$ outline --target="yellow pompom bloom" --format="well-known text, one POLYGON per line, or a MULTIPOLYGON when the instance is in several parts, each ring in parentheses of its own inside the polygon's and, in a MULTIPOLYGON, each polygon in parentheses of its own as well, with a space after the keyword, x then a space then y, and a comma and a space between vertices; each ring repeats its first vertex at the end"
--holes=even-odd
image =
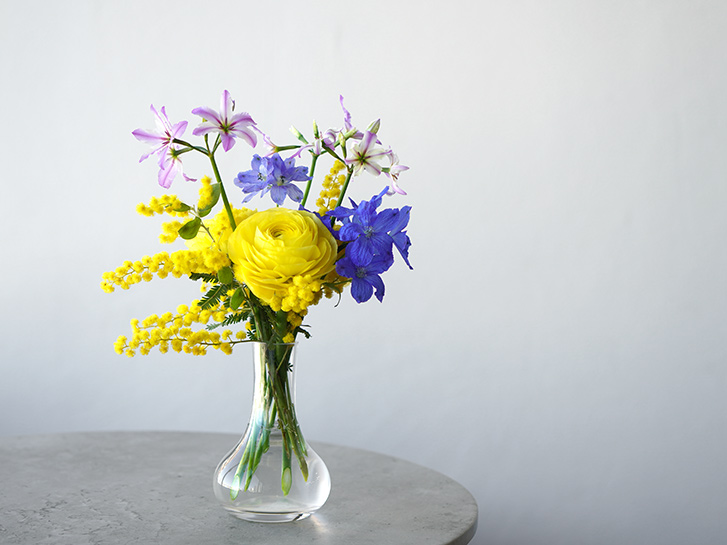
POLYGON ((213 192, 211 184, 211 179, 207 176, 203 176, 200 180, 201 185, 199 191, 198 208, 201 209, 208 207, 212 202, 213 196, 213 192))
MULTIPOLYGON (((200 229, 198 233, 193 239, 185 240, 185 244, 190 250, 199 251, 213 249, 225 254, 227 253, 227 244, 232 231, 229 218, 225 209, 221 209, 210 221, 205 220, 205 225, 207 229, 200 229)), ((237 225, 256 212, 246 208, 238 209, 232 208, 233 216, 237 225)))
POLYGON ((228 254, 234 265, 235 277, 247 285, 256 296, 266 303, 270 302, 274 296, 285 297, 294 277, 308 275, 312 278, 321 278, 334 269, 338 248, 335 239, 317 216, 309 212, 284 208, 275 208, 253 214, 238 224, 237 228, 229 238, 227 248, 228 254))
POLYGON ((182 207, 182 203, 176 195, 164 195, 161 197, 152 197, 148 205, 141 203, 137 205, 136 209, 139 214, 146 216, 151 216, 155 214, 162 214, 166 213, 172 215, 182 217, 187 216, 189 212, 183 211, 177 211, 182 207))
POLYGON ((324 215, 326 212, 335 208, 343 186, 345 182, 346 176, 340 173, 345 167, 344 163, 337 160, 332 167, 328 175, 325 176, 322 183, 322 189, 316 202, 319 214, 324 215))

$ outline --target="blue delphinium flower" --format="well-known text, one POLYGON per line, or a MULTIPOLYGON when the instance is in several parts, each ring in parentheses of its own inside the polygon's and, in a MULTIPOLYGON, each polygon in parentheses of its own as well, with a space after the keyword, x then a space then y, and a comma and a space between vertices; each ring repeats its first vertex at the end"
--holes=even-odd
POLYGON ((282 205, 287 196, 295 202, 301 202, 303 195, 303 191, 291 182, 310 180, 307 167, 296 167, 294 157, 284 160, 276 153, 269 157, 254 156, 251 163, 252 170, 239 173, 233 182, 247 194, 243 202, 247 202, 256 194, 264 195, 269 192, 272 199, 277 205, 282 205))
POLYGON ((336 266, 336 270, 339 275, 346 277, 351 278, 351 294, 358 304, 369 300, 374 292, 374 287, 376 298, 382 303, 385 291, 385 287, 380 275, 382 273, 389 269, 394 261, 387 256, 377 255, 365 266, 359 265, 355 265, 349 257, 345 257, 337 262, 336 266))
POLYGON ((356 301, 360 303, 368 300, 376 287, 376 297, 381 301, 384 294, 384 285, 379 275, 389 269, 394 262, 393 247, 395 247, 410 268, 408 253, 411 242, 405 230, 408 223, 411 207, 407 206, 400 209, 387 209, 377 212, 383 196, 389 189, 385 188, 382 192, 368 201, 363 201, 358 204, 351 200, 352 209, 340 206, 326 214, 339 220, 344 224, 336 234, 339 240, 348 243, 345 248, 345 256, 338 262, 336 267, 338 274, 352 279, 351 293, 356 301))
POLYGON ((391 255, 392 251, 393 240, 388 233, 397 224, 396 210, 390 209, 377 213, 376 209, 381 204, 381 198, 386 191, 386 190, 368 201, 363 201, 357 205, 354 201, 350 201, 354 208, 339 207, 328 214, 344 222, 337 236, 341 241, 350 243, 346 249, 346 256, 350 257, 354 264, 364 266, 370 262, 375 255, 391 255))

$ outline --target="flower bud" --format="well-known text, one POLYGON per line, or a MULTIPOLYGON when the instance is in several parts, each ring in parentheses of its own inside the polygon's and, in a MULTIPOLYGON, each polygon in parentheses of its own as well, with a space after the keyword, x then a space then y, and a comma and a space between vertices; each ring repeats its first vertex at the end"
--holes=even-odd
POLYGON ((299 140, 305 144, 309 143, 308 142, 303 135, 298 129, 291 125, 290 129, 291 133, 299 140))
POLYGON ((377 120, 371 123, 366 131, 376 134, 380 128, 380 119, 377 119, 377 120))

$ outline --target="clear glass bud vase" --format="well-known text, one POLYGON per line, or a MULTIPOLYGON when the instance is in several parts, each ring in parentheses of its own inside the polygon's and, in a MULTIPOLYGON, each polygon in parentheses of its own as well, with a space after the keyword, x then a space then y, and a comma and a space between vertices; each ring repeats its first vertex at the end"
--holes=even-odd
POLYGON ((286 522, 303 519, 320 508, 327 499, 331 488, 330 475, 323 461, 306 442, 300 430, 295 411, 295 366, 296 344, 271 344, 252 342, 255 378, 252 409, 247 429, 239 442, 219 464, 215 472, 213 485, 215 496, 227 510, 241 519, 258 522, 286 522))

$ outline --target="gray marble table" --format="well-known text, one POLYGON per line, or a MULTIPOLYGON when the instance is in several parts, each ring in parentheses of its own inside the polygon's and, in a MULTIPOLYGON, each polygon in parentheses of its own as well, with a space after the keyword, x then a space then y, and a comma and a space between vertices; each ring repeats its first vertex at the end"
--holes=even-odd
POLYGON ((313 442, 313 446, 324 459, 332 475, 333 487, 327 504, 308 519, 284 524, 251 523, 234 518, 215 502, 211 484, 214 467, 239 438, 233 435, 173 432, 102 432, 8 437, 0 438, 0 544, 69 545, 102 544, 187 544, 352 545, 461 545, 469 543, 477 530, 477 504, 467 490, 442 474, 399 459, 353 448, 313 442))

